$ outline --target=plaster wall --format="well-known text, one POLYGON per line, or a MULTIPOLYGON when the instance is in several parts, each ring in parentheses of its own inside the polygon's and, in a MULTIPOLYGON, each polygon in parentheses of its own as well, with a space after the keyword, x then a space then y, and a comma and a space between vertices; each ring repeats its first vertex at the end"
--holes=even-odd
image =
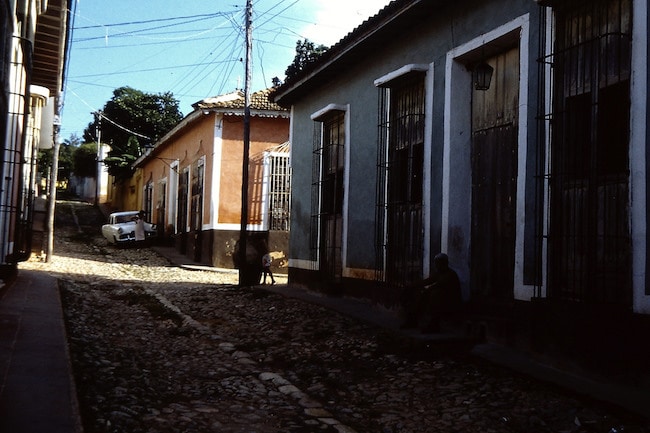
MULTIPOLYGON (((161 180, 167 180, 176 175, 171 173, 176 170, 180 173, 203 157, 205 166, 204 197, 211 197, 212 191, 211 174, 213 170, 212 150, 214 137, 213 133, 214 115, 203 115, 189 128, 185 128, 176 136, 159 149, 156 149, 156 153, 142 165, 142 179, 138 189, 142 190, 148 182, 152 182, 154 203, 155 203, 160 192, 161 180)), ((211 217, 209 203, 204 199, 203 214, 203 227, 207 229, 212 227, 213 223, 211 217)), ((167 203, 170 203, 169 196, 177 196, 176 185, 172 185, 168 180, 167 185, 167 203)), ((167 221, 166 224, 176 224, 176 221, 167 221)), ((138 205, 142 208, 142 202, 138 205)))
MULTIPOLYGON (((443 165, 445 132, 449 126, 445 117, 445 92, 452 72, 446 69, 447 54, 452 50, 502 25, 538 8, 534 2, 527 0, 516 1, 466 2, 462 5, 448 4, 411 23, 405 31, 397 33, 379 48, 366 50, 362 55, 357 55, 354 62, 330 80, 310 89, 307 97, 299 99, 293 106, 292 134, 293 190, 291 238, 291 266, 303 269, 315 268, 315 264, 310 261, 310 234, 313 128, 311 115, 329 104, 345 105, 349 107, 348 114, 350 127, 347 189, 348 213, 344 217, 348 237, 344 241, 348 269, 373 269, 375 265, 374 228, 375 218, 377 157, 378 91, 373 81, 408 64, 425 64, 430 66, 427 76, 427 96, 430 100, 428 150, 429 160, 425 162, 428 182, 425 186, 429 208, 428 219, 425 223, 429 232, 426 256, 431 257, 443 249, 441 238, 443 229, 448 234, 450 229, 454 242, 468 246, 469 236, 468 232, 453 230, 457 222, 443 221, 442 207, 443 197, 443 165)), ((454 197, 454 206, 468 211, 471 195, 466 192, 454 197)), ((471 95, 458 94, 454 96, 453 103, 471 105, 471 95)), ((449 159, 447 163, 452 174, 467 178, 461 173, 465 168, 455 166, 449 159)), ((459 63, 460 72, 467 73, 465 66, 459 63)), ((372 278, 372 272, 367 272, 361 277, 372 278)), ((458 218, 463 214, 460 210, 454 218, 458 218)))
MULTIPOLYGON (((221 157, 219 161, 220 190, 218 202, 218 228, 236 230, 240 225, 242 182, 243 134, 243 118, 239 116, 224 116, 223 123, 221 157)), ((263 168, 263 151, 288 141, 289 137, 289 119, 275 118, 251 117, 250 123, 249 176, 249 224, 254 227, 261 228, 263 215, 262 202, 263 168)))

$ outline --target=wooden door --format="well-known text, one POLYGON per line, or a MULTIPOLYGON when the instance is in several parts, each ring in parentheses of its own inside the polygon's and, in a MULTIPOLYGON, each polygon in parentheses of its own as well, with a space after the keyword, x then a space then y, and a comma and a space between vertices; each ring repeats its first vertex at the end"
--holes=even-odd
POLYGON ((473 90, 472 115, 472 224, 471 233, 470 276, 473 295, 498 298, 511 298, 513 294, 513 281, 515 254, 515 234, 518 131, 519 49, 514 48, 488 60, 494 70, 491 85, 487 91, 473 90))

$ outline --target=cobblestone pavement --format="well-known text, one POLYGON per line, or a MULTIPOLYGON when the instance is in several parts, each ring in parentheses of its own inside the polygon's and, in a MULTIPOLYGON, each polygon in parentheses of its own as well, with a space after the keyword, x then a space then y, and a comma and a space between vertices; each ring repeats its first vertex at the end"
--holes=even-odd
POLYGON ((50 263, 42 263, 36 258, 20 266, 45 270, 58 276, 63 297, 71 354, 85 432, 240 432, 255 433, 278 432, 401 433, 438 432, 618 432, 645 432, 638 422, 605 407, 459 353, 431 352, 427 358, 403 352, 395 335, 316 306, 255 288, 237 288, 235 273, 184 270, 173 266, 149 249, 119 249, 105 244, 98 231, 102 219, 95 207, 77 202, 58 203, 55 254, 50 263))

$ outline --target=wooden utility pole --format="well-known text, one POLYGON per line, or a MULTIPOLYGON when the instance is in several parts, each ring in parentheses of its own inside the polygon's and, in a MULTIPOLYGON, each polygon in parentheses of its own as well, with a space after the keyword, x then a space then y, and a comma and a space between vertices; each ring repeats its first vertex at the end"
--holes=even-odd
POLYGON ((101 138, 101 130, 102 111, 98 111, 96 114, 98 119, 98 123, 96 129, 97 145, 96 162, 97 168, 96 172, 95 199, 95 206, 100 204, 101 185, 102 165, 103 164, 101 138))
MULTIPOLYGON (((248 194, 249 172, 250 132, 250 84, 252 75, 251 68, 252 42, 252 0, 247 0, 246 4, 245 21, 246 47, 244 97, 245 101, 244 108, 242 176, 241 210, 239 251, 240 255, 239 278, 239 285, 242 286, 251 284, 251 277, 256 274, 255 270, 259 263, 248 263, 247 253, 248 239, 247 227, 248 219, 248 194)), ((254 255, 254 259, 257 260, 257 255, 254 255)))
POLYGON ((51 263, 54 249, 54 233, 55 215, 58 175, 60 145, 58 132, 59 126, 55 125, 53 137, 53 156, 49 182, 49 198, 47 216, 47 230, 46 249, 45 262, 51 263))

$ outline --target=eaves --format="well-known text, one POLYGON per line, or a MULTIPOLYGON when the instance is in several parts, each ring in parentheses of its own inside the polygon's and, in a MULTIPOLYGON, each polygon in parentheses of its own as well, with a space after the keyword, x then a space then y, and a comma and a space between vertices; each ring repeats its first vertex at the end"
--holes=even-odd
MULTIPOLYGON (((250 109, 250 117, 271 118, 290 118, 290 113, 285 110, 260 110, 250 109)), ((224 115, 235 116, 244 116, 244 110, 230 110, 224 109, 222 110, 213 110, 213 111, 224 115)))
MULTIPOLYGON (((224 115, 240 116, 244 116, 243 110, 211 109, 201 109, 193 111, 184 118, 171 130, 155 143, 152 148, 148 149, 146 153, 133 162, 132 167, 137 168, 156 156, 165 146, 169 142, 191 125, 204 116, 212 113, 216 113, 224 115)), ((251 110, 250 114, 252 117, 271 118, 289 118, 289 112, 284 110, 280 111, 268 110, 251 110)))
POLYGON ((69 14, 69 4, 71 0, 50 0, 46 4, 47 10, 36 18, 36 29, 34 39, 34 47, 32 71, 31 84, 37 85, 47 88, 52 95, 58 95, 62 90, 65 77, 65 66, 68 54, 67 40, 70 32, 70 28, 68 20, 69 14))
POLYGON ((200 110, 194 110, 184 118, 171 130, 160 139, 154 143, 153 147, 147 150, 146 152, 130 165, 134 168, 136 168, 142 165, 149 160, 155 157, 167 143, 184 130, 190 125, 194 123, 206 114, 200 110))

